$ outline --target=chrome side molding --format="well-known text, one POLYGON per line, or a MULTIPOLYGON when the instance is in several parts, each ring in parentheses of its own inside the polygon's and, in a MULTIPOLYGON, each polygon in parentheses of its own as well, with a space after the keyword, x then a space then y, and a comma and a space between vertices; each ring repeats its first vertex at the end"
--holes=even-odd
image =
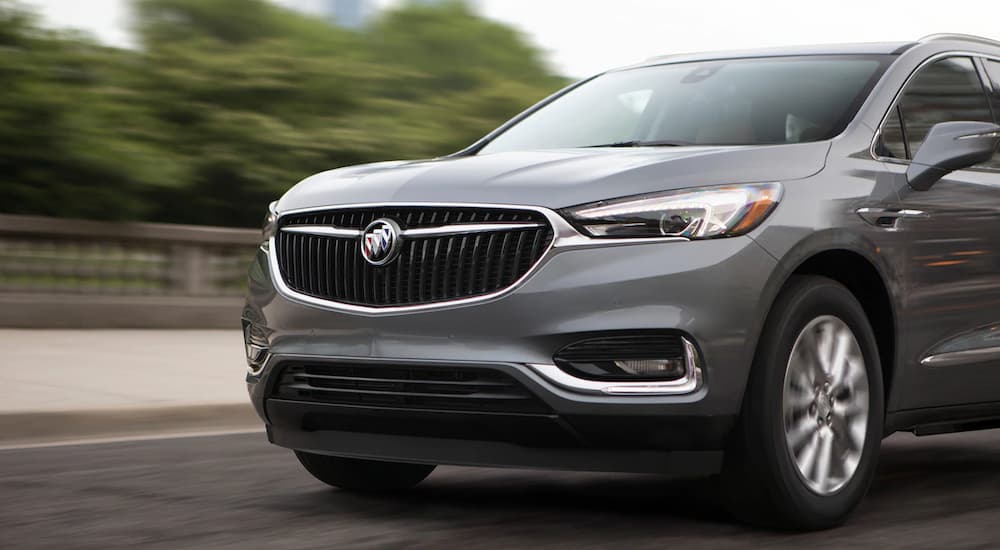
POLYGON ((924 211, 912 209, 897 209, 885 208, 865 207, 860 208, 855 211, 859 216, 872 226, 878 227, 889 230, 893 230, 897 229, 897 223, 899 219, 908 218, 927 218, 931 216, 924 211))
POLYGON ((937 367, 958 365, 1000 360, 1000 347, 991 347, 989 348, 980 348, 950 352, 946 352, 927 356, 920 360, 921 365, 937 367))

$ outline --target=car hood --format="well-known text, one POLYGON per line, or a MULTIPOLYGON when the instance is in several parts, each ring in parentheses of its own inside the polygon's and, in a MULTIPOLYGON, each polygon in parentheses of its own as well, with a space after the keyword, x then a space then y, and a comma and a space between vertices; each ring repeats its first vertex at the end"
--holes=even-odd
POLYGON ((559 208, 623 196, 698 186, 740 183, 786 181, 811 176, 823 168, 829 147, 828 141, 811 143, 770 146, 599 148, 523 151, 417 161, 375 163, 322 172, 304 180, 291 189, 278 204, 279 212, 313 207, 369 203, 472 203, 526 205, 559 208))

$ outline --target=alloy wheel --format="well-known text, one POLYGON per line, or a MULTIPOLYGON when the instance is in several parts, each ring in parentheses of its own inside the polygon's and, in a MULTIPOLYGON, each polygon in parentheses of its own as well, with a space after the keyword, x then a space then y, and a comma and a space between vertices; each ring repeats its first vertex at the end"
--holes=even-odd
POLYGON ((866 364, 857 339, 847 324, 836 316, 827 315, 814 318, 799 334, 792 349, 785 375, 783 394, 783 418, 786 446, 799 475, 813 493, 824 496, 836 493, 852 479, 860 463, 867 433, 869 409, 869 389, 866 364))

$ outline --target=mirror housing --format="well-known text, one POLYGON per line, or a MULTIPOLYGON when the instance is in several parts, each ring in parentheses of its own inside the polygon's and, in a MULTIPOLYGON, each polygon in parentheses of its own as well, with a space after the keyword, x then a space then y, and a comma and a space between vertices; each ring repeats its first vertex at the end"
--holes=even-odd
POLYGON ((921 191, 926 191, 935 183, 950 172, 966 168, 990 160, 1000 141, 1000 126, 986 122, 958 121, 938 123, 932 127, 910 164, 906 172, 907 181, 911 188, 921 191))

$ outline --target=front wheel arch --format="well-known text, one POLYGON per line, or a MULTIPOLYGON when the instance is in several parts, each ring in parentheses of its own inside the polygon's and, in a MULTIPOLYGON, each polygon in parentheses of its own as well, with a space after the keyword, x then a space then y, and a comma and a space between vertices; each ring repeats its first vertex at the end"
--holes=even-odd
POLYGON ((753 357, 759 346, 764 325, 778 297, 795 275, 814 275, 829 278, 847 287, 862 305, 876 334, 882 368, 886 410, 891 411, 898 399, 898 388, 895 382, 900 369, 898 359, 899 340, 897 319, 899 282, 897 276, 880 254, 878 247, 869 241, 849 232, 832 230, 815 234, 799 243, 782 257, 765 286, 760 303, 760 311, 746 350, 747 357, 753 357))

